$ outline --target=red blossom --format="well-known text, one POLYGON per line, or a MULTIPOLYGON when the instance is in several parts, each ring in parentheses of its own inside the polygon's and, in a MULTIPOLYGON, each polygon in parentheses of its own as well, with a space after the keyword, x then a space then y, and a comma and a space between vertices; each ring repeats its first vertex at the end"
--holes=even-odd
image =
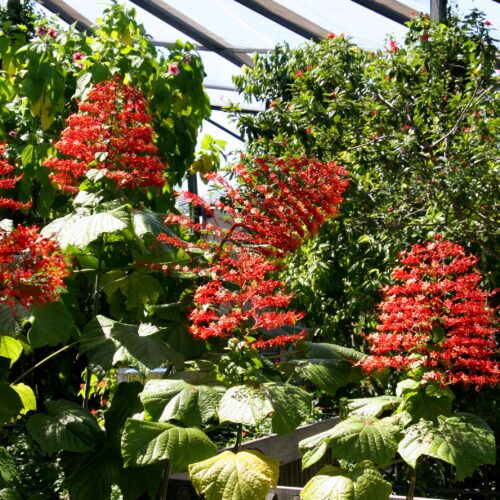
POLYGON ((488 20, 486 20, 484 24, 488 27, 492 25, 492 23, 488 20))
POLYGON ((299 78, 303 76, 304 72, 302 70, 298 70, 296 73, 296 77, 299 78))
MULTIPOLYGON (((213 207, 227 216, 224 224, 199 224, 184 216, 170 214, 165 223, 183 226, 202 237, 197 244, 184 242, 166 234, 158 237, 160 241, 184 248, 188 253, 193 248, 193 266, 201 266, 196 257, 201 251, 211 254, 212 258, 204 270, 197 269, 208 281, 196 289, 194 296, 194 307, 189 316, 191 334, 200 339, 252 336, 258 338, 255 347, 279 345, 303 339, 305 335, 283 335, 282 327, 293 326, 303 317, 302 313, 287 309, 293 296, 285 292, 283 283, 273 278, 280 265, 281 259, 298 248, 306 239, 314 235, 325 220, 336 215, 343 191, 347 188, 346 171, 333 162, 325 163, 304 158, 282 160, 277 158, 251 160, 244 156, 244 162, 232 167, 240 183, 238 188, 230 184, 223 178, 214 174, 206 176, 218 183, 224 195, 213 207)), ((212 210, 197 195, 189 194, 183 197, 198 206, 212 210)))
POLYGON ((178 63, 176 62, 168 65, 167 71, 167 75, 170 76, 177 76, 179 75, 181 71, 178 63))
POLYGON ((89 169, 100 169, 106 177, 115 181, 118 188, 128 188, 164 185, 163 171, 164 166, 157 155, 158 151, 153 142, 153 129, 151 125, 151 117, 146 110, 146 101, 141 92, 132 86, 126 85, 116 80, 99 83, 88 95, 87 100, 78 104, 79 112, 68 117, 67 128, 61 133, 61 139, 54 145, 64 158, 50 158, 43 164, 52 170, 50 179, 63 190, 72 193, 78 193, 78 186, 89 169))
MULTIPOLYGON (((12 175, 15 169, 4 156, 5 156, 6 144, 0 144, 0 190, 10 190, 14 188, 17 183, 22 177, 22 175, 12 175)), ((0 195, 0 209, 17 210, 29 208, 31 204, 29 202, 25 203, 19 202, 12 198, 6 197, 0 195)))
POLYGON ((335 38, 335 34, 333 33, 328 33, 327 38, 328 39, 330 40, 335 38))
POLYGON ((63 279, 69 274, 64 257, 58 245, 54 240, 41 236, 35 226, 26 227, 20 225, 11 232, 0 231, 0 303, 4 303, 14 306, 16 302, 26 307, 36 303, 41 304, 58 300, 61 292, 65 286, 63 279))
POLYGON ((409 371, 419 368, 423 372, 422 379, 437 381, 445 385, 460 383, 478 388, 484 385, 496 385, 500 380, 499 364, 493 359, 497 351, 493 326, 493 310, 487 306, 487 299, 491 294, 478 288, 482 277, 474 267, 479 259, 466 253, 462 247, 436 235, 435 241, 415 245, 401 257, 401 265, 391 273, 397 284, 386 287, 380 309, 378 332, 367 336, 372 355, 361 363, 367 372, 388 367, 409 371))
POLYGON ((398 46, 395 40, 391 39, 392 40, 389 40, 390 51, 393 53, 396 53, 398 50, 398 46))

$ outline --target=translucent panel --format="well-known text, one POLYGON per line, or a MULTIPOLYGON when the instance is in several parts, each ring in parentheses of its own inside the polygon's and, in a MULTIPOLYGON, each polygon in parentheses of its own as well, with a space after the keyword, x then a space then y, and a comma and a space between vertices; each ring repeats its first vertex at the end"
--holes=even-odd
POLYGON ((237 3, 233 0, 191 0, 187 2, 183 0, 169 0, 168 3, 211 31, 219 35, 232 45, 237 47, 272 48, 279 41, 287 39, 293 44, 299 43, 303 38, 278 25, 272 21, 237 3))
POLYGON ((391 34, 397 38, 403 38, 407 28, 349 0, 277 0, 283 5, 321 26, 332 33, 343 33, 352 38, 353 42, 366 49, 372 49, 382 47, 387 34, 391 34))

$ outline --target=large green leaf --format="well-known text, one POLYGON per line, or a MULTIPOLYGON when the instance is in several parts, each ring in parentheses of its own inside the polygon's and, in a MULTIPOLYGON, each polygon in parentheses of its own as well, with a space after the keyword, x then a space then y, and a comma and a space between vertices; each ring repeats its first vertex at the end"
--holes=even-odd
POLYGON ((139 382, 121 382, 118 386, 112 397, 110 408, 104 414, 105 425, 108 442, 119 447, 121 431, 127 420, 134 412, 140 412, 142 408, 139 395, 143 387, 139 382))
POLYGON ((384 480, 381 474, 369 461, 358 463, 351 471, 331 466, 327 466, 320 470, 305 486, 301 492, 300 496, 301 500, 389 500, 391 489, 391 484, 384 480))
POLYGON ((214 455, 216 451, 216 447, 208 437, 200 430, 196 428, 187 428, 176 426, 170 423, 141 421, 128 418, 122 438, 122 454, 125 466, 133 465, 137 466, 154 464, 166 460, 170 460, 172 471, 184 471, 189 464, 205 459, 214 455))
POLYGON ((20 356, 23 351, 23 347, 22 343, 18 340, 12 337, 4 335, 0 335, 0 356, 10 359, 10 365, 12 366, 17 360, 20 356))
POLYGON ((100 367, 104 370, 109 370, 115 363, 138 360, 150 369, 156 368, 166 361, 171 361, 177 366, 182 365, 182 356, 171 349, 156 335, 162 331, 150 325, 131 325, 120 323, 108 318, 99 315, 86 326, 82 335, 80 351, 86 353, 91 364, 100 367))
POLYGON ((199 495, 203 495, 206 500, 264 500, 271 487, 277 487, 279 472, 279 462, 272 458, 268 457, 257 451, 242 451, 236 454, 230 451, 226 451, 212 458, 189 466, 189 475, 194 487, 199 495))
POLYGON ((289 384, 269 382, 258 386, 244 385, 232 387, 225 393, 220 402, 219 409, 219 418, 221 422, 227 421, 252 426, 259 426, 267 417, 272 417, 273 431, 280 434, 291 432, 310 415, 311 407, 310 395, 301 389, 289 384))
POLYGON ((93 451, 83 453, 67 452, 62 453, 61 464, 63 468, 65 479, 63 484, 69 490, 71 500, 109 500, 111 493, 111 488, 114 478, 119 473, 120 456, 112 452, 108 447, 104 445, 93 451))
POLYGON ((293 361, 292 363, 297 365, 297 369, 301 375, 307 379, 319 388, 328 393, 334 395, 338 388, 351 383, 359 381, 362 377, 361 369, 354 365, 365 356, 358 351, 337 345, 324 343, 306 343, 307 353, 307 359, 293 361))
POLYGON ((19 473, 14 459, 7 450, 6 448, 0 446, 0 485, 3 482, 8 484, 14 481, 19 479, 19 473))
POLYGON ((8 304, 0 303, 0 334, 11 336, 15 336, 22 328, 22 322, 28 318, 30 314, 28 310, 18 305, 12 307, 8 304))
POLYGON ((496 454, 495 436, 490 427, 481 419, 475 415, 465 414, 458 414, 451 417, 441 416, 437 418, 437 423, 423 420, 413 425, 406 430, 405 436, 399 445, 398 450, 401 457, 414 469, 420 456, 425 455, 439 459, 456 466, 456 479, 459 481, 470 475, 478 466, 485 464, 495 464, 496 454))
POLYGON ((120 289, 127 299, 127 308, 140 307, 147 305, 155 304, 163 290, 157 279, 150 275, 137 271, 135 271, 126 277, 126 279, 120 281, 120 289))
POLYGON ((123 230, 127 228, 127 223, 122 220, 115 215, 105 212, 88 215, 87 210, 82 210, 75 214, 71 214, 59 219, 57 219, 45 227, 42 231, 43 236, 51 236, 55 238, 63 249, 71 245, 78 248, 83 249, 96 240, 103 234, 108 234, 123 230))
POLYGON ((39 305, 34 305, 31 310, 31 316, 30 320, 32 326, 28 334, 28 339, 32 347, 41 347, 46 345, 53 346, 67 342, 71 335, 74 326, 74 322, 72 317, 65 305, 61 302, 54 302, 49 304, 39 305))
POLYGON ((393 396, 381 396, 377 397, 350 399, 347 400, 343 409, 349 416, 367 416, 378 417, 387 411, 395 410, 402 401, 401 398, 393 396))
POLYGON ((219 402, 222 396, 221 392, 207 385, 193 385, 181 380, 150 380, 146 384, 140 397, 146 413, 154 420, 159 421, 176 420, 187 426, 200 427, 216 415, 219 402))
POLYGON ((401 431, 399 427, 384 419, 380 420, 374 417, 353 416, 335 425, 332 429, 306 439, 299 443, 299 448, 303 454, 303 468, 308 467, 318 461, 325 454, 326 446, 330 446, 334 457, 352 461, 369 460, 382 467, 388 464, 396 453, 401 431))
POLYGON ((152 465, 136 467, 127 467, 120 470, 118 483, 124 500, 136 500, 143 497, 142 493, 148 493, 150 498, 156 498, 156 494, 162 480, 165 466, 162 462, 152 465))
POLYGON ((11 421, 13 417, 17 416, 23 408, 23 403, 21 398, 17 392, 6 382, 0 380, 0 426, 11 421))
POLYGON ((50 454, 62 450, 80 452, 92 451, 104 434, 96 421, 87 411, 76 404, 65 400, 57 401, 48 401, 46 405, 49 415, 41 414, 34 415, 27 421, 27 428, 33 438, 40 444, 44 451, 50 454))
POLYGON ((441 387, 431 383, 423 383, 409 379, 398 383, 396 390, 396 394, 402 397, 403 401, 400 407, 411 415, 414 422, 418 422, 421 419, 431 420, 436 421, 439 415, 451 415, 452 405, 455 396, 449 387, 441 387))
POLYGON ((148 233, 156 236, 157 235, 163 233, 166 229, 163 218, 160 214, 151 211, 146 209, 142 209, 144 210, 134 212, 132 218, 133 225, 135 234, 138 236, 142 236, 148 233))

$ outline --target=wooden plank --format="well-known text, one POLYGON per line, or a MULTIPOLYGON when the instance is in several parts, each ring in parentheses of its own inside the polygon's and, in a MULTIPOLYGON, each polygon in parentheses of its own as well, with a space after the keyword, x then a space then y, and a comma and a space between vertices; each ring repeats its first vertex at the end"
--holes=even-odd
POLYGON ((351 0, 354 2, 365 7, 386 17, 398 23, 403 24, 410 20, 416 14, 415 10, 396 0, 351 0))
POLYGON ((174 27, 195 40, 210 50, 216 53, 238 66, 246 65, 253 66, 253 61, 248 55, 231 52, 231 50, 235 48, 223 39, 203 26, 161 0, 131 0, 133 3, 147 11, 159 19, 174 27))
POLYGON ((328 35, 329 31, 305 18, 281 4, 273 0, 236 0, 237 2, 275 22, 296 33, 308 39, 312 39, 318 41, 324 38, 328 35))
POLYGON ((41 5, 55 14, 70 25, 76 22, 76 28, 80 31, 84 32, 89 30, 92 25, 91 21, 86 18, 68 4, 62 0, 35 0, 41 5))

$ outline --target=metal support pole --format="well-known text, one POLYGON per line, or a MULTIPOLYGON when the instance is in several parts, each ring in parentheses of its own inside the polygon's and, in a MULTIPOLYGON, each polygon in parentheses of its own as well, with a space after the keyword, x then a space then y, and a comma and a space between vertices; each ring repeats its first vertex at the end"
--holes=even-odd
POLYGON ((432 20, 436 20, 442 23, 446 23, 447 9, 447 0, 430 0, 430 15, 432 20))

